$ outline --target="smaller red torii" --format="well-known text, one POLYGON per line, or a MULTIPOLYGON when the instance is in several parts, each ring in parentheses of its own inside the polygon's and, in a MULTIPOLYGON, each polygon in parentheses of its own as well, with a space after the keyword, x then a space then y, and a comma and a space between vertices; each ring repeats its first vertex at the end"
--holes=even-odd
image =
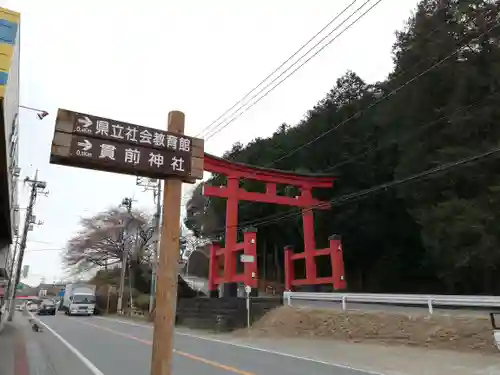
POLYGON ((219 187, 204 185, 204 196, 226 198, 226 219, 225 248, 221 247, 219 243, 212 243, 210 254, 209 279, 209 291, 216 291, 219 284, 227 284, 230 296, 236 296, 235 283, 242 282, 256 289, 258 280, 257 274, 256 233, 256 228, 247 228, 244 234, 244 239, 242 243, 237 243, 238 212, 238 204, 240 200, 293 206, 302 208, 304 240, 304 252, 295 254, 289 246, 285 250, 285 289, 290 290, 299 285, 311 285, 332 283, 335 289, 345 289, 344 272, 340 239, 335 237, 330 239, 330 247, 326 249, 316 249, 314 229, 313 209, 330 209, 330 203, 317 200, 312 195, 312 188, 329 188, 333 186, 334 176, 324 176, 300 175, 290 172, 246 165, 241 163, 233 162, 205 153, 204 164, 204 171, 225 175, 227 179, 227 185, 219 187), (317 278, 315 256, 330 255, 332 262, 332 277, 317 278), (250 192, 240 188, 240 179, 249 179, 263 182, 267 185, 265 193, 250 192), (277 196, 277 184, 296 186, 301 191, 297 197, 277 196), (306 267, 306 279, 295 279, 293 269, 293 261, 297 259, 305 259, 306 267), (236 252, 241 252, 249 257, 253 257, 254 261, 244 263, 244 274, 236 274, 236 252), (218 259, 221 255, 224 259, 223 275, 218 275, 218 259))

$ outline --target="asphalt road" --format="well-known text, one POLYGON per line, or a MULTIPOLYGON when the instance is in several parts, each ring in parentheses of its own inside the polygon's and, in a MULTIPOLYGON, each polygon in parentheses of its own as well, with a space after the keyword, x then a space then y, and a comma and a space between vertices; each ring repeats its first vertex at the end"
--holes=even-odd
MULTIPOLYGON (((78 357, 81 363, 94 368, 93 375, 126 375, 149 374, 151 354, 152 328, 147 326, 126 324, 97 317, 70 317, 60 315, 40 317, 40 320, 47 325, 46 331, 37 335, 53 336, 50 340, 66 341, 72 348, 73 360, 78 357)), ((174 341, 175 349, 173 364, 173 375, 182 375, 200 374, 207 375, 225 375, 230 374, 249 375, 373 375, 372 373, 274 353, 182 334, 176 334, 174 341)), ((62 355, 60 353, 51 355, 55 357, 62 355)), ((60 348, 61 344, 54 346, 60 348)), ((76 372, 69 371, 65 374, 76 372)))

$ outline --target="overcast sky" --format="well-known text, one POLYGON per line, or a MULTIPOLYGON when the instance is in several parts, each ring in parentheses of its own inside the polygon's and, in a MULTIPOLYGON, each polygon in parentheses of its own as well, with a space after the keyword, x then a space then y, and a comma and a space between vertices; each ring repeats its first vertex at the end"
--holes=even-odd
MULTIPOLYGON (((352 0, 249 0, 143 0, 142 4, 129 0, 0 0, 0 5, 21 13, 21 105, 44 109, 51 114, 40 122, 32 111, 20 110, 20 162, 22 177, 31 176, 39 168, 39 178, 47 182, 50 195, 38 199, 34 214, 45 223, 30 233, 24 264, 30 264, 31 272, 25 282, 35 285, 44 277, 48 283, 64 276, 59 250, 78 228, 79 217, 88 216, 121 202, 122 197, 133 197, 135 206, 153 210, 153 196, 137 187, 135 177, 50 165, 48 161, 57 108, 65 108, 156 128, 165 128, 168 111, 176 109, 186 113, 186 134, 195 135, 210 124, 285 60, 352 0)), ((206 143, 206 152, 220 155, 237 141, 246 143, 256 137, 269 136, 283 121, 293 125, 332 88, 337 78, 350 68, 370 83, 383 79, 392 67, 391 49, 395 31, 401 29, 416 4, 417 0, 383 0, 375 9, 259 103, 206 143)), ((21 187, 21 207, 27 207, 28 187, 21 187)), ((366 0, 358 0, 353 9, 358 7, 366 0)))

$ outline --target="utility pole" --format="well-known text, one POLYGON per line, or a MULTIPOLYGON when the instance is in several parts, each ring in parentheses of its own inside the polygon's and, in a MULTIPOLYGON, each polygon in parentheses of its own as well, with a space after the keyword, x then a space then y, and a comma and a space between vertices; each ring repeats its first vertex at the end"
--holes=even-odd
POLYGON ((160 239, 162 208, 162 188, 161 181, 159 178, 157 184, 156 199, 156 203, 155 226, 156 240, 155 249, 153 253, 152 270, 151 285, 149 305, 149 313, 151 314, 153 310, 154 306, 155 297, 156 289, 156 279, 157 265, 160 247, 160 239))
POLYGON ((16 261, 17 252, 19 245, 20 236, 18 235, 17 234, 16 239, 14 246, 13 253, 10 266, 9 267, 9 273, 10 277, 8 283, 6 294, 7 298, 11 298, 12 294, 13 282, 14 284, 13 274, 16 261))
MULTIPOLYGON (((121 229, 119 241, 121 247, 122 253, 122 261, 120 279, 120 286, 118 299, 117 304, 117 311, 119 314, 123 314, 123 299, 125 283, 125 277, 128 257, 128 253, 125 246, 126 240, 126 233, 127 229, 130 219, 125 223, 123 223, 123 228, 121 229)), ((128 214, 131 215, 132 205, 132 198, 124 198, 122 201, 121 206, 126 207, 128 214)))
POLYGON ((23 260, 25 249, 26 251, 28 233, 31 227, 33 216, 33 210, 36 202, 36 198, 39 191, 42 192, 46 187, 46 182, 38 180, 38 171, 36 171, 34 179, 25 178, 24 183, 27 183, 31 185, 31 189, 30 198, 24 222, 24 226, 20 244, 20 250, 17 262, 16 272, 14 282, 12 288, 13 291, 10 303, 8 321, 12 321, 14 313, 16 289, 20 281, 23 260))
POLYGON ((153 179, 138 176, 136 180, 136 185, 144 188, 143 192, 152 190, 154 194, 154 199, 156 206, 156 212, 154 216, 154 220, 156 239, 155 248, 153 251, 151 262, 151 267, 152 271, 151 280, 149 304, 149 313, 151 314, 154 308, 155 301, 157 268, 160 245, 162 208, 162 179, 153 179))

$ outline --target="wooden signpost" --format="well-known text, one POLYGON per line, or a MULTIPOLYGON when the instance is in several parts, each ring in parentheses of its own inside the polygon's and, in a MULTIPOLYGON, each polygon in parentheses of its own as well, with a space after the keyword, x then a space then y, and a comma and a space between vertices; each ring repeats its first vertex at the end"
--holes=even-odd
POLYGON ((57 117, 50 159, 50 163, 110 172, 165 179, 175 177, 185 182, 192 183, 203 177, 203 167, 204 143, 202 139, 194 138, 170 131, 164 131, 63 109, 59 109, 57 117))
POLYGON ((54 164, 155 178, 165 179, 163 220, 157 276, 156 291, 156 304, 151 369, 151 375, 171 375, 171 369, 177 293, 177 267, 179 255, 181 189, 182 182, 193 183, 197 180, 203 178, 203 166, 204 144, 202 139, 184 136, 185 117, 182 112, 173 111, 168 114, 167 131, 150 128, 59 108, 51 151, 50 162, 54 164))

